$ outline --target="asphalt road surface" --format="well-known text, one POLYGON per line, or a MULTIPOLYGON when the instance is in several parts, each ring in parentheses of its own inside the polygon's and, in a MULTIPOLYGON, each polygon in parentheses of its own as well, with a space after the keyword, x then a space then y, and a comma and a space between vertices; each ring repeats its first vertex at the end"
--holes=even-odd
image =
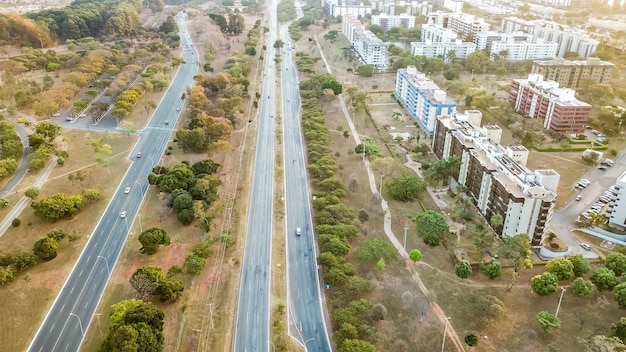
MULTIPOLYGON (((192 83, 194 75, 197 71, 197 54, 183 25, 184 14, 178 14, 176 18, 180 28, 184 51, 183 56, 186 62, 181 67, 145 129, 140 131, 141 137, 130 156, 133 162, 95 229, 81 255, 27 350, 34 352, 78 351, 91 321, 128 234, 148 187, 147 178, 153 166, 157 165, 166 145, 184 102, 180 97, 192 83), (123 193, 126 187, 132 187, 128 194, 123 193), (119 217, 122 211, 126 211, 126 218, 119 217), (137 158, 137 152, 142 152, 142 158, 137 158), (171 121, 167 126, 164 121, 171 121)), ((77 216, 91 216, 86 213, 77 216)))
POLYGON ((22 158, 18 167, 5 186, 0 191, 0 197, 4 197, 8 195, 23 178, 28 170, 28 155, 32 150, 29 146, 28 135, 30 134, 19 124, 14 124, 14 128, 16 132, 19 136, 24 147, 23 152, 22 158))
POLYGON ((299 83, 296 70, 291 59, 292 50, 288 32, 288 26, 281 26, 281 38, 285 45, 281 51, 281 76, 283 123, 284 128, 283 145, 286 163, 284 172, 285 186, 285 203, 287 238, 288 292, 290 331, 305 347, 306 351, 331 351, 330 344, 324 319, 316 258, 315 239, 313 229, 305 157, 303 138, 301 133, 299 83), (296 235, 296 228, 301 228, 301 236, 296 235))
POLYGON ((275 53, 274 43, 276 39, 276 1, 272 1, 268 9, 270 14, 269 19, 264 66, 262 82, 261 101, 258 119, 258 130, 249 203, 244 254, 243 258, 236 317, 233 352, 256 352, 269 350, 269 342, 271 249, 273 209, 274 171, 275 165, 274 152, 274 142, 275 138, 274 127, 276 74, 273 60, 275 53))

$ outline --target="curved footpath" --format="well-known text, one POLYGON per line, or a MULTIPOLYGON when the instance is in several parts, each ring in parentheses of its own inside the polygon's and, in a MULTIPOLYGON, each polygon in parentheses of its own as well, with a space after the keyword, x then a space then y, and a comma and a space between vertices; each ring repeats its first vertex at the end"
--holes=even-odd
MULTIPOLYGON (((384 232, 396 249, 405 260, 410 260, 406 251, 393 232, 391 226, 391 213, 387 201, 381 196, 381 204, 384 214, 384 232)), ((443 311, 434 300, 430 299, 431 296, 419 276, 419 274, 411 265, 407 265, 408 270, 412 271, 412 276, 424 296, 428 298, 430 305, 435 313, 438 317, 442 325, 446 323, 446 316, 443 311)), ((351 120, 342 95, 338 97, 339 102, 352 136, 357 145, 361 143, 358 133, 351 120)), ((448 323, 447 331, 447 335, 457 348, 457 351, 465 351, 463 343, 454 329, 451 323, 448 323)), ((373 194, 379 193, 376 184, 376 179, 371 169, 369 159, 363 158, 364 164, 367 171, 370 188, 373 194)), ((326 68, 327 72, 333 74, 318 41, 317 36, 315 36, 315 40, 318 50, 326 68)))

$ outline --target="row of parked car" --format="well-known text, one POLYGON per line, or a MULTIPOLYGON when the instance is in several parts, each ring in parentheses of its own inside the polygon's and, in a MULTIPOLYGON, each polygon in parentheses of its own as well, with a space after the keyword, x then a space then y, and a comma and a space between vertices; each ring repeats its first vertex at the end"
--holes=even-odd
MULTIPOLYGON (((609 214, 614 206, 614 202, 619 188, 616 186, 611 186, 603 195, 599 197, 597 201, 586 211, 580 214, 581 217, 587 219, 591 218, 591 214, 600 214, 604 210, 605 206, 608 207, 607 211, 609 214)), ((579 195, 576 200, 579 200, 579 195)))

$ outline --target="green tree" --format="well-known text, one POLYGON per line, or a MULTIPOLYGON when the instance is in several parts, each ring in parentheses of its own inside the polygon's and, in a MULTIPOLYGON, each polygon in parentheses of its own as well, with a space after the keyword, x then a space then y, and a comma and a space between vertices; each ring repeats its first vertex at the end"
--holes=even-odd
POLYGON ((501 263, 495 259, 492 258, 487 264, 480 263, 480 268, 484 275, 488 278, 492 280, 501 276, 501 263))
POLYGON ((203 258, 199 256, 193 254, 187 256, 184 263, 184 268, 186 269, 188 273, 193 275, 197 274, 203 269, 206 264, 206 258, 203 258))
POLYGON ((414 249, 410 251, 409 255, 410 259, 414 262, 418 262, 422 260, 422 254, 418 249, 414 249))
POLYGON ((478 342, 478 337, 474 334, 470 334, 465 336, 464 340, 468 346, 473 347, 473 346, 477 346, 478 342))
POLYGON ((598 269, 594 272, 590 278, 591 281, 596 287, 599 291, 611 291, 617 284, 617 280, 615 274, 612 270, 603 267, 598 269))
POLYGON ((592 282, 584 279, 581 277, 579 277, 574 280, 570 286, 570 289, 575 296, 579 298, 585 298, 590 296, 593 292, 594 286, 592 282))
POLYGON ((528 131, 524 133, 522 140, 522 145, 527 148, 530 149, 535 146, 534 136, 533 132, 528 131))
POLYGON ((374 263, 378 261, 382 258, 388 263, 397 261, 397 252, 394 246, 389 242, 385 240, 378 237, 375 237, 365 242, 356 252, 356 255, 359 260, 364 263, 374 263))
POLYGON ((472 273, 472 269, 471 265, 468 260, 462 259, 455 266, 455 274, 460 278, 464 279, 468 278, 471 274, 472 273))
POLYGON ((36 241, 33 247, 33 251, 36 256, 46 261, 54 259, 57 255, 58 244, 56 240, 48 237, 44 237, 36 241))
POLYGON ((345 339, 339 346, 337 350, 339 352, 376 352, 376 347, 366 341, 357 339, 345 339))
POLYGON ((450 157, 441 159, 431 164, 425 172, 425 179, 432 185, 448 185, 450 177, 454 176, 459 172, 460 164, 460 159, 455 156, 450 157))
POLYGON ((83 197, 79 195, 68 195, 60 193, 56 195, 32 202, 31 206, 34 210, 35 214, 44 220, 54 221, 66 217, 70 217, 78 213, 83 208, 83 197))
POLYGON ((554 328, 560 328, 560 319, 556 316, 546 311, 541 311, 537 313, 536 318, 543 330, 548 333, 554 328))
POLYGON ((519 276, 519 270, 522 268, 532 268, 532 263, 529 257, 531 250, 529 238, 527 234, 519 234, 515 236, 505 236, 500 243, 498 251, 504 258, 513 259, 514 269, 514 274, 512 283, 508 291, 512 290, 516 283, 519 276))
POLYGON ((593 335, 592 337, 585 341, 585 345, 586 351, 595 352, 626 352, 626 347, 619 338, 615 337, 609 337, 601 335, 593 335))
POLYGON ((133 273, 129 281, 131 285, 139 295, 140 299, 145 300, 158 293, 158 289, 160 285, 165 279, 164 273, 160 267, 152 265, 140 267, 133 273))
POLYGON ((625 309, 626 309, 626 283, 622 283, 614 287, 614 297, 620 308, 625 309))
POLYGON ((92 202, 100 200, 102 197, 101 193, 99 189, 84 189, 81 193, 82 197, 87 200, 92 202))
POLYGON ((154 227, 144 231, 139 235, 138 239, 142 246, 143 247, 139 250, 143 253, 149 255, 155 254, 158 250, 159 245, 164 245, 168 246, 170 243, 170 239, 165 230, 161 228, 154 227))
POLYGON ((449 232, 449 227, 445 217, 438 212, 432 210, 428 210, 418 214, 411 219, 417 226, 417 232, 418 236, 423 238, 424 243, 430 246, 437 246, 444 237, 445 234, 449 232))
POLYGON ((572 262, 563 257, 558 257, 550 260, 546 265, 546 271, 555 274, 559 281, 571 279, 570 278, 574 275, 572 262))
POLYGON ((375 70, 373 66, 369 65, 359 65, 356 70, 356 74, 362 77, 373 77, 374 75, 375 70))
POLYGON ((405 201, 413 201, 419 198, 419 194, 426 189, 426 184, 420 177, 416 176, 406 176, 402 178, 395 179, 391 182, 385 184, 387 190, 392 198, 396 200, 405 201))
POLYGON ((552 294, 556 292, 558 287, 558 279, 556 275, 552 273, 548 272, 544 272, 542 275, 538 275, 534 276, 531 280, 531 287, 534 292, 542 296, 546 296, 552 294))
POLYGON ((605 267, 613 271, 616 276, 621 276, 626 270, 626 255, 618 252, 612 252, 605 257, 604 263, 605 267))
POLYGON ((581 277, 592 269, 588 261, 584 259, 584 257, 580 254, 576 254, 568 257, 566 258, 572 263, 573 267, 573 272, 576 277, 581 277))
POLYGON ((176 302, 183 292, 184 288, 182 281, 178 280, 165 279, 161 282, 157 288, 156 294, 159 295, 161 302, 176 302))
POLYGON ((611 328, 611 336, 619 338, 622 342, 626 341, 626 318, 622 317, 619 321, 613 324, 611 328))
POLYGON ((497 213, 492 215, 490 221, 490 225, 495 228, 500 228, 498 227, 502 226, 504 219, 502 215, 497 213))
POLYGON ((40 189, 36 187, 31 187, 27 189, 24 194, 25 196, 32 199, 36 198, 39 194, 40 193, 40 189))
POLYGON ((162 310, 152 304, 136 300, 129 301, 123 301, 112 306, 110 315, 111 319, 111 324, 108 334, 103 341, 99 350, 103 352, 124 351, 163 352, 164 335, 163 337, 164 314, 162 310))

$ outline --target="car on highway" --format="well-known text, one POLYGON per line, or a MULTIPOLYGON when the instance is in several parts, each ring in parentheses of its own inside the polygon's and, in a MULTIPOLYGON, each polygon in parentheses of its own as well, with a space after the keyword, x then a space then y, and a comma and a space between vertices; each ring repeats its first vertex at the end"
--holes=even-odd
POLYGON ((180 111, 180 107, 179 106, 176 110, 176 111, 180 111))
POLYGON ((607 169, 607 167, 605 166, 600 166, 599 165, 598 170, 606 171, 607 169))
POLYGON ((125 218, 127 214, 127 213, 126 211, 122 211, 120 214, 120 218, 125 218))
POLYGON ((136 155, 137 158, 141 158, 142 157, 142 153, 140 152, 139 151, 136 155))
POLYGON ((296 228, 296 235, 299 236, 301 235, 301 228, 297 227, 299 228, 296 228))
POLYGON ((130 187, 126 187, 124 191, 125 194, 129 194, 131 189, 130 187))
POLYGON ((591 246, 585 243, 581 243, 580 246, 584 249, 588 251, 591 251, 592 250, 591 246))
POLYGON ((165 125, 169 125, 169 121, 167 119, 165 122, 165 125))
POLYGON ((582 199, 581 195, 577 195, 575 198, 576 201, 580 201, 582 199))

